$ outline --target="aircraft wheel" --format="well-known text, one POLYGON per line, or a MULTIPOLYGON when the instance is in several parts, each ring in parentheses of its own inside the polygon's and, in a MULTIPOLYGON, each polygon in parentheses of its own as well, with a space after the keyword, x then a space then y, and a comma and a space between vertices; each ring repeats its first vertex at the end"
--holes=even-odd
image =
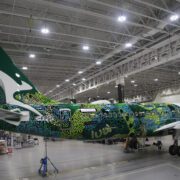
POLYGON ((178 146, 177 153, 178 156, 180 156, 180 146, 178 146))
POLYGON ((173 156, 177 154, 178 152, 178 147, 174 145, 171 145, 169 148, 169 154, 173 155, 173 156))

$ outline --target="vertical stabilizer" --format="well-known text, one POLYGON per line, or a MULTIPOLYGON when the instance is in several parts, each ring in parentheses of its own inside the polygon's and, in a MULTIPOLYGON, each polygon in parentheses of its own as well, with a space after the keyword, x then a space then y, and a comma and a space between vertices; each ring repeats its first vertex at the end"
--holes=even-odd
POLYGON ((1 47, 0 50, 0 86, 3 90, 5 95, 6 103, 8 104, 17 105, 29 110, 37 114, 37 115, 41 115, 39 112, 30 106, 19 101, 14 98, 16 97, 14 97, 16 93, 20 94, 31 93, 36 93, 37 91, 33 84, 29 81, 29 80, 16 66, 11 59, 5 52, 1 47))

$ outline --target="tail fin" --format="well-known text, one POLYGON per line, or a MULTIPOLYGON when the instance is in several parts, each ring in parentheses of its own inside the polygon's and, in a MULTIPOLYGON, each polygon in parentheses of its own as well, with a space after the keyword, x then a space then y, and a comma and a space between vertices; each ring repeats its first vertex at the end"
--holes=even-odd
POLYGON ((23 73, 23 72, 18 69, 11 59, 0 46, 0 87, 4 92, 6 100, 6 103, 9 104, 17 105, 34 112, 35 114, 40 115, 42 115, 40 113, 30 106, 27 105, 15 99, 15 95, 18 94, 34 93, 38 92, 36 88, 35 87, 23 73))
MULTIPOLYGON (((23 83, 24 82, 28 84, 30 87, 31 85, 31 90, 30 90, 33 94, 33 92, 37 92, 37 90, 30 80, 23 74, 23 72, 18 69, 11 59, 1 47, 0 48, 0 71, 4 73, 14 80, 18 85, 22 85, 23 83)), ((28 88, 27 90, 29 91, 28 88)))

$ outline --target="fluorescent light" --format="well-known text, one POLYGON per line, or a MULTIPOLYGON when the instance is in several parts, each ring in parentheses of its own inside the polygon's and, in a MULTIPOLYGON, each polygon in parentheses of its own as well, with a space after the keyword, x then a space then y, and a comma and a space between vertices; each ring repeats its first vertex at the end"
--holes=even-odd
POLYGON ((35 58, 37 56, 34 54, 29 54, 30 59, 31 58, 35 58))
POLYGON ((20 74, 16 73, 15 72, 16 77, 20 78, 20 74))
POLYGON ((157 78, 153 80, 156 82, 159 80, 157 78))
POLYGON ((171 20, 169 21, 175 21, 179 19, 179 16, 176 14, 172 15, 171 15, 169 19, 171 20))
POLYGON ((131 83, 135 83, 135 80, 131 80, 131 83))
POLYGON ((68 82, 71 80, 67 79, 64 81, 68 82))
POLYGON ((28 70, 28 67, 24 67, 26 66, 22 67, 23 70, 28 70))
POLYGON ((82 81, 85 81, 87 79, 83 78, 82 77, 82 81))
POLYGON ((61 86, 58 84, 55 86, 58 88, 61 86))
POLYGON ((83 50, 89 50, 89 46, 87 45, 85 45, 81 48, 83 48, 83 50))
POLYGON ((74 84, 73 82, 73 86, 76 86, 75 82, 74 84))
POLYGON ((107 94, 110 94, 112 92, 108 91, 107 94))
POLYGON ((100 61, 96 61, 96 65, 101 65, 102 62, 100 61))
POLYGON ((41 31, 42 34, 48 34, 49 33, 49 29, 47 28, 42 28, 41 31))
POLYGON ((82 74, 84 72, 82 71, 78 71, 78 74, 82 74))
POLYGON ((128 48, 132 47, 132 43, 127 43, 126 42, 125 47, 128 48))
POLYGON ((125 22, 127 18, 125 17, 127 16, 122 15, 118 17, 118 21, 121 22, 125 22))

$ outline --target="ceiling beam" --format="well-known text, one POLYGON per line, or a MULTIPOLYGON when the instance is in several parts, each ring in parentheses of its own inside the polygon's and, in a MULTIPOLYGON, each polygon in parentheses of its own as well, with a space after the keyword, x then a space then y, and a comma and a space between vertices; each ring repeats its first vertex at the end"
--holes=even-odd
MULTIPOLYGON (((74 58, 78 59, 91 60, 96 60, 94 58, 79 56, 70 55, 64 54, 59 54, 55 53, 51 54, 50 53, 42 52, 38 51, 38 52, 33 51, 33 53, 35 53, 37 55, 44 55, 51 56, 64 57, 73 58, 74 60, 74 58)), ((4 49, 9 52, 14 52, 25 53, 29 54, 31 51, 19 49, 15 49, 5 48, 4 49)))
MULTIPOLYGON (((93 2, 97 4, 102 5, 108 7, 110 7, 117 10, 125 11, 129 13, 133 14, 137 16, 142 16, 140 17, 148 18, 155 21, 171 25, 172 26, 177 27, 179 28, 180 26, 176 24, 169 22, 156 18, 155 18, 151 16, 146 15, 135 11, 133 11, 123 7, 113 5, 105 2, 94 0, 89 0, 87 1, 93 2)), ((167 33, 169 33, 164 30, 159 28, 155 28, 157 29, 161 31, 162 32, 167 33)))
MULTIPOLYGON (((123 36, 132 37, 130 38, 134 37, 138 37, 139 39, 148 40, 146 41, 151 41, 151 39, 145 38, 141 36, 129 34, 127 33, 123 33, 115 31, 107 30, 108 29, 103 29, 95 27, 84 25, 70 22, 59 20, 52 19, 48 18, 39 17, 37 16, 33 16, 33 20, 41 20, 55 23, 64 24, 72 26, 76 26, 81 28, 85 28, 89 30, 89 29, 97 31, 104 32, 112 34, 114 34, 123 36)), ((29 15, 21 14, 13 12, 5 11, 0 10, 0 14, 10 15, 15 16, 26 18, 30 19, 29 18, 29 15)), ((156 30, 158 29, 147 26, 143 25, 140 26, 139 24, 139 28, 140 27, 146 28, 152 30, 156 30)), ((158 31, 162 31, 164 33, 168 33, 168 32, 160 30, 158 31)), ((135 23, 131 23, 133 26, 137 24, 135 23)))
MULTIPOLYGON (((120 43, 113 41, 104 40, 90 37, 83 36, 70 34, 58 32, 59 33, 55 32, 52 32, 50 33, 55 35, 62 36, 66 36, 76 38, 89 40, 105 43, 109 43, 107 44, 111 43, 109 44, 119 45, 120 43)), ((16 26, 3 24, 0 24, 0 27, 4 27, 9 29, 10 28, 14 29, 23 30, 23 31, 25 30, 29 32, 29 28, 20 26, 16 26)), ((31 27, 31 31, 34 32, 41 34, 40 30, 39 30, 32 28, 31 27)), ((154 40, 150 40, 148 41, 152 41, 154 40)))
MULTIPOLYGON (((92 16, 100 18, 103 18, 107 20, 108 19, 112 21, 113 20, 114 22, 114 17, 111 17, 106 15, 100 14, 96 12, 89 11, 88 9, 84 9, 70 6, 63 5, 59 3, 50 2, 45 0, 41 1, 43 0, 31 0, 32 1, 30 2, 34 1, 34 3, 48 6, 49 7, 57 8, 60 9, 64 9, 66 10, 75 12, 79 14, 80 13, 81 13, 92 16)), ((129 24, 134 26, 141 27, 149 29, 154 29, 158 30, 156 28, 148 26, 141 24, 136 23, 128 21, 127 24, 129 24)), ((31 1, 29 0, 27 0, 29 1, 31 1)))
MULTIPOLYGON (((28 38, 40 39, 41 40, 53 41, 58 43, 62 42, 60 43, 64 42, 63 43, 75 44, 83 46, 85 44, 83 43, 82 43, 74 41, 65 40, 61 39, 57 39, 49 38, 38 36, 32 35, 34 36, 28 35, 27 35, 12 33, 4 32, 0 31, 0 34, 3 34, 13 36, 28 38)), ((114 49, 113 47, 105 46, 94 44, 92 44, 92 46, 105 49, 114 49)))
MULTIPOLYGON (((45 58, 37 57, 38 62, 44 63, 48 64, 49 62, 49 65, 55 65, 57 63, 71 63, 71 65, 76 64, 76 66, 78 62, 82 65, 86 66, 90 64, 91 63, 90 61, 78 60, 79 61, 71 59, 70 60, 68 59, 59 59, 49 58, 45 58)), ((33 61, 29 61, 29 57, 23 55, 21 56, 14 55, 10 53, 9 54, 12 58, 13 60, 14 58, 15 62, 19 62, 20 64, 20 61, 22 65, 23 63, 28 65, 27 63, 31 64, 32 62, 33 61)))
MULTIPOLYGON (((52 50, 68 51, 73 52, 82 53, 83 55, 83 51, 81 50, 76 50, 64 48, 59 48, 56 46, 50 46, 38 44, 28 43, 19 42, 15 41, 6 41, 0 40, 0 43, 4 44, 17 45, 32 47, 42 48, 46 48, 52 50)), ((96 55, 104 55, 104 54, 91 51, 90 52, 86 52, 86 54, 94 55, 98 54, 96 55)), ((49 51, 48 53, 50 53, 49 51)))
POLYGON ((176 14, 174 12, 164 8, 158 6, 154 4, 151 4, 151 3, 139 0, 133 0, 135 1, 142 4, 146 5, 146 6, 155 8, 161 10, 170 14, 176 14))

